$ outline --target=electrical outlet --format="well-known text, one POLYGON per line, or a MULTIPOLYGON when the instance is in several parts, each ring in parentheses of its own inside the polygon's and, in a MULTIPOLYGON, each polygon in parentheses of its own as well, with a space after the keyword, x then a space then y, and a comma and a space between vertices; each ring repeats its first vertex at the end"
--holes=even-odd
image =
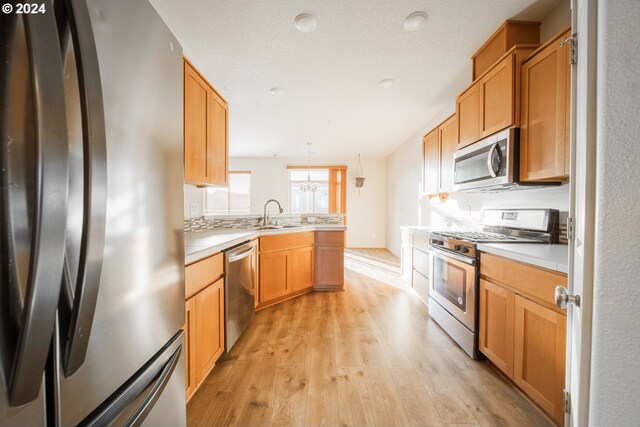
POLYGON ((197 215, 198 213, 198 203, 194 203, 196 202, 190 204, 190 214, 193 215, 197 215))

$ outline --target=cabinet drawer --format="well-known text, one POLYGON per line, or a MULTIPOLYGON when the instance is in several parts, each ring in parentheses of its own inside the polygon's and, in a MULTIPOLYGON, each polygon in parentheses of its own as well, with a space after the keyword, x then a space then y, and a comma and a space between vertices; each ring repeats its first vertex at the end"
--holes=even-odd
POLYGON ((567 276, 563 274, 553 272, 486 253, 481 253, 480 272, 482 276, 496 283, 503 284, 513 289, 534 297, 555 306, 554 294, 556 286, 567 286, 567 276))
POLYGON ((188 298, 195 294, 210 284, 211 284, 224 274, 224 256, 222 252, 187 266, 185 269, 185 297, 188 298))
POLYGON ((424 252, 428 252, 429 246, 429 239, 428 235, 420 234, 416 234, 414 238, 414 247, 424 252))
POLYGON ((297 247, 313 245, 314 243, 314 232, 308 232, 285 234, 266 236, 259 237, 259 251, 264 252, 277 250, 292 249, 297 247))
POLYGON ((429 286, 429 279, 418 272, 414 269, 412 273, 412 282, 413 288, 420 298, 424 303, 428 304, 429 286))
POLYGON ((429 265, 429 255, 425 252, 414 247, 413 256, 413 269, 417 271, 424 276, 428 278, 430 274, 429 273, 430 268, 429 265))
POLYGON ((319 245, 337 245, 344 246, 344 231, 317 231, 316 234, 316 243, 319 245))

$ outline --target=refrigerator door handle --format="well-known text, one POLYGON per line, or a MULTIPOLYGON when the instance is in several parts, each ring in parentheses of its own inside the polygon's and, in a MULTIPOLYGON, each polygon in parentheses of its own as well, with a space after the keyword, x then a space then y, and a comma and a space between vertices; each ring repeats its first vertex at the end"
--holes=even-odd
POLYGON ((59 49, 55 17, 50 13, 39 15, 25 15, 25 28, 34 98, 36 154, 36 180, 34 216, 25 300, 22 312, 8 383, 9 402, 13 406, 20 406, 37 398, 41 387, 43 374, 48 355, 54 327, 55 315, 60 294, 64 258, 68 191, 68 149, 62 65, 59 49))
POLYGON ((183 344, 184 333, 180 331, 164 349, 157 355, 127 383, 93 413, 80 423, 78 427, 95 427, 109 425, 122 416, 125 411, 129 411, 132 403, 138 400, 141 395, 146 392, 147 394, 129 418, 121 425, 128 426, 140 426, 153 407, 165 388, 178 364, 183 344))
POLYGON ((97 301, 101 275, 105 237, 107 192, 106 147, 106 130, 102 88, 97 52, 88 6, 86 0, 66 0, 66 6, 77 62, 80 90, 83 137, 85 154, 84 203, 84 225, 82 236, 78 274, 63 361, 65 375, 70 376, 80 368, 85 359, 97 301))

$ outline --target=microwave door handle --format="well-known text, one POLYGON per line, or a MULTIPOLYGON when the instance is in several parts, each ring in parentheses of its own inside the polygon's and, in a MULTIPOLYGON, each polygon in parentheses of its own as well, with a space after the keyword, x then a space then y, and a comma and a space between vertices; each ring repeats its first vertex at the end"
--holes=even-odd
POLYGON ((63 68, 59 50, 56 21, 52 13, 38 15, 25 15, 24 19, 31 78, 34 93, 36 164, 37 175, 30 255, 25 299, 9 379, 8 395, 11 406, 19 406, 27 403, 38 397, 51 342, 60 292, 64 257, 68 192, 68 145, 65 113, 63 68))
POLYGON ((67 17, 73 41, 79 78, 83 135, 85 176, 84 181, 84 225, 82 234, 78 274, 63 361, 64 371, 67 376, 71 375, 83 364, 85 359, 97 301, 103 262, 105 238, 107 192, 107 176, 106 129, 101 79, 92 23, 86 0, 66 0, 67 17))
POLYGON ((495 144, 491 146, 490 150, 488 152, 487 158, 487 162, 488 170, 492 178, 496 178, 497 177, 497 173, 494 168, 493 166, 493 162, 492 161, 494 153, 497 149, 498 148, 498 144, 496 142, 495 144))

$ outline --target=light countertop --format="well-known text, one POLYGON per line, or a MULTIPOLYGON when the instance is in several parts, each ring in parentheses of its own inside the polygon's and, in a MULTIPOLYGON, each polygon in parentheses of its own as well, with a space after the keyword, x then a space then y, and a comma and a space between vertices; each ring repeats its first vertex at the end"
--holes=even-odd
POLYGON ((483 252, 489 253, 543 268, 567 274, 568 272, 568 246, 563 244, 522 243, 479 243, 476 248, 483 252))
POLYGON ((185 264, 190 264, 204 258, 242 243, 264 235, 281 234, 314 231, 346 231, 346 226, 338 224, 310 224, 299 227, 264 230, 240 229, 241 228, 226 229, 216 229, 185 233, 185 264))
MULTIPOLYGON (((435 227, 423 226, 402 226, 399 228, 403 231, 406 231, 428 235, 434 230, 436 229, 435 227)), ((437 229, 441 229, 443 228, 439 228, 437 229)))

